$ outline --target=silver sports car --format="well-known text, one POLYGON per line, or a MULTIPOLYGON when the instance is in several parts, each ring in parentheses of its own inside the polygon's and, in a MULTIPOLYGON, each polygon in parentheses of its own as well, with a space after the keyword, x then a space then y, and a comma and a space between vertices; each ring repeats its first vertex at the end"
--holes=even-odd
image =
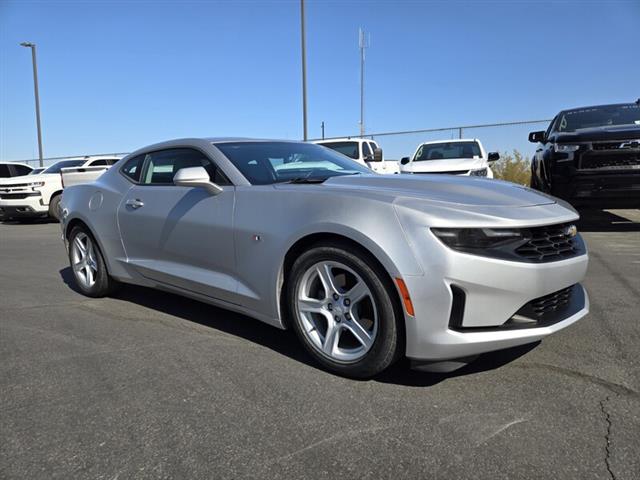
POLYGON ((546 195, 509 183, 487 179, 436 175, 380 176, 346 157, 322 146, 298 142, 208 138, 176 140, 146 147, 125 157, 94 182, 64 189, 61 227, 77 285, 84 294, 94 297, 107 295, 121 282, 168 290, 246 314, 280 328, 293 328, 307 351, 325 368, 351 377, 369 377, 383 370, 403 355, 423 369, 453 369, 484 352, 535 342, 577 321, 588 312, 588 298, 581 284, 588 262, 585 245, 573 224, 579 217, 570 206, 546 195))

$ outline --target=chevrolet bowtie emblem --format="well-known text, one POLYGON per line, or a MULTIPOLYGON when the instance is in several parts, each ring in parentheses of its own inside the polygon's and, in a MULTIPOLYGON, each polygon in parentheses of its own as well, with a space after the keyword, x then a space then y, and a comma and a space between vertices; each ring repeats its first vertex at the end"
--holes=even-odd
POLYGON ((578 231, 577 227, 574 225, 570 225, 565 228, 565 235, 566 235, 573 238, 574 237, 577 235, 578 231))

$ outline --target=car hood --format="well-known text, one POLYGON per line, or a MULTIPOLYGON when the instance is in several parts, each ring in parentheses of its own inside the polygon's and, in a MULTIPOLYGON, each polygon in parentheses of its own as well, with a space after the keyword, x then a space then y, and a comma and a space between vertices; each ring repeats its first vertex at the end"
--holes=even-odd
POLYGON ((402 166, 402 171, 407 172, 415 172, 419 173, 426 172, 439 172, 462 171, 467 171, 473 169, 486 167, 487 165, 485 160, 481 158, 460 158, 456 159, 431 160, 412 162, 402 166))
POLYGON ((635 140, 640 139, 640 125, 622 125, 620 126, 606 126, 581 129, 574 132, 561 133, 557 132, 552 134, 548 140, 559 143, 573 143, 595 141, 622 140, 634 139, 635 140))
POLYGON ((333 177, 316 187, 348 192, 364 195, 372 195, 391 196, 397 199, 409 197, 434 202, 460 205, 486 207, 518 207, 551 204, 556 203, 554 198, 522 186, 507 182, 476 177, 467 177, 432 175, 421 175, 417 176, 409 175, 350 175, 333 177))

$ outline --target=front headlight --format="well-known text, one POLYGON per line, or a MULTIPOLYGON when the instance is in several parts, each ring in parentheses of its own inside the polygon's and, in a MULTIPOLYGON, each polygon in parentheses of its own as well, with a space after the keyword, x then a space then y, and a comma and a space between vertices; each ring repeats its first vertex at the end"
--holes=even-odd
POLYGON ((519 229, 470 228, 431 228, 431 230, 443 243, 451 248, 464 251, 478 249, 496 248, 504 245, 528 240, 523 231, 519 229))
POLYGON ((577 151, 580 147, 580 145, 566 144, 554 144, 555 151, 558 152, 568 153, 577 151))
POLYGON ((41 187, 45 185, 45 183, 43 182, 33 182, 28 184, 28 187, 36 188, 37 187, 41 187))
POLYGON ((470 170, 469 175, 471 176, 475 176, 486 177, 487 175, 487 169, 485 166, 485 168, 470 170))

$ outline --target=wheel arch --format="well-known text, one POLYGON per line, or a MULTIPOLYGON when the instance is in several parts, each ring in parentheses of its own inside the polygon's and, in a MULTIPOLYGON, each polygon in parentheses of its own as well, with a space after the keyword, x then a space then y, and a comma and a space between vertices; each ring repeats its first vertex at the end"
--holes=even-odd
POLYGON ((300 254, 316 245, 323 244, 334 244, 343 245, 358 252, 369 260, 383 276, 382 280, 388 288, 396 313, 400 319, 400 339, 402 343, 401 352, 405 349, 406 318, 400 295, 394 277, 399 275, 390 270, 367 246, 360 242, 342 234, 331 232, 317 232, 308 234, 298 239, 289 248, 284 257, 279 273, 277 285, 277 295, 280 319, 284 328, 288 329, 290 320, 286 314, 287 312, 285 294, 288 275, 295 260, 300 254))
POLYGON ((110 273, 109 263, 105 255, 105 251, 104 247, 101 242, 99 236, 95 232, 91 226, 81 218, 75 217, 69 220, 65 226, 64 235, 65 242, 68 246, 69 236, 72 231, 74 227, 79 226, 84 227, 90 234, 93 239, 97 244, 104 259, 105 267, 108 273, 110 273))

